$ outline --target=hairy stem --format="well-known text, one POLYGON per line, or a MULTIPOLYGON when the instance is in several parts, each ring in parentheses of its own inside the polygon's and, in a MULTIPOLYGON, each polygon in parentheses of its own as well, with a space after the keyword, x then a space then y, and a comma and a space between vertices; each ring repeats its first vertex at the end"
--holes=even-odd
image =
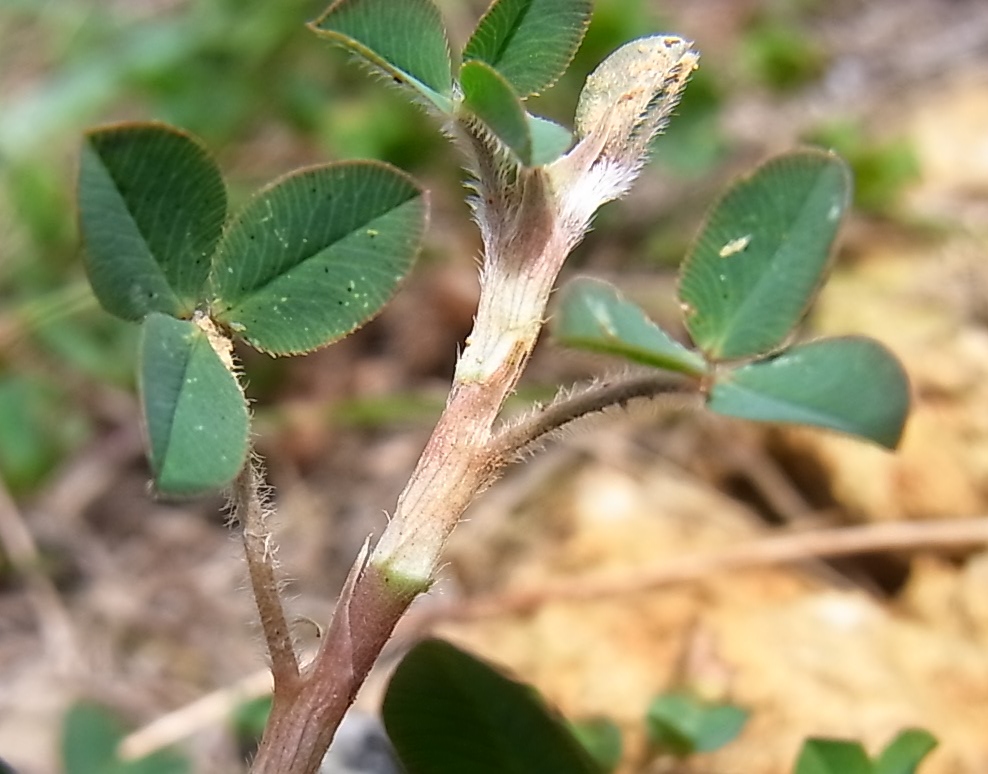
MULTIPOLYGON (((387 562, 376 562, 362 554, 353 567, 318 655, 304 671, 297 691, 280 691, 276 685, 272 714, 252 774, 315 773, 339 723, 402 616, 416 596, 428 589, 429 578, 413 578, 397 573, 387 562)), ((449 532, 478 490, 495 479, 503 466, 511 462, 524 446, 582 416, 636 399, 656 396, 679 397, 694 387, 690 382, 663 375, 646 375, 596 386, 556 402, 527 419, 491 436, 489 431, 496 412, 486 414, 479 433, 471 403, 482 398, 463 385, 455 386, 449 403, 410 480, 402 501, 411 514, 433 514, 449 532), (473 427, 475 436, 464 431, 473 427)), ((416 532, 407 530, 401 540, 415 542, 416 532)), ((426 528, 435 531, 434 522, 426 528)))
POLYGON ((255 462, 250 458, 234 483, 231 501, 233 518, 241 525, 250 581, 271 660, 271 668, 276 693, 283 687, 290 689, 299 682, 299 666, 279 593, 279 584, 277 579, 272 536, 266 524, 266 511, 260 491, 260 473, 255 462))
MULTIPOLYGON (((447 404, 400 497, 390 523, 368 558, 362 555, 353 568, 319 653, 298 682, 297 688, 280 688, 276 677, 272 714, 253 770, 254 774, 311 774, 315 772, 347 708, 411 601, 431 586, 446 540, 475 496, 495 480, 501 467, 524 445, 581 415, 645 395, 674 389, 653 379, 623 387, 613 385, 555 403, 538 418, 497 435, 495 428, 506 399, 515 390, 543 326, 550 294, 565 258, 581 238, 600 199, 566 198, 545 168, 516 167, 469 119, 458 123, 475 162, 474 213, 485 246, 480 298, 474 327, 458 360, 447 404)), ((593 158, 579 157, 558 174, 559 180, 575 181, 592 166, 593 158)))
POLYGON ((683 398, 696 390, 695 384, 675 375, 659 373, 641 375, 615 381, 600 383, 556 399, 542 410, 527 416, 519 421, 507 424, 498 432, 489 445, 489 452, 493 459, 508 463, 532 444, 578 419, 617 406, 623 406, 634 399, 663 397, 670 398, 683 398))
POLYGON ((395 590, 387 577, 365 562, 363 555, 354 566, 318 655, 304 671, 296 691, 275 691, 271 713, 259 751, 251 769, 252 774, 315 774, 339 724, 403 614, 418 592, 411 589, 395 590))
POLYGON ((312 664, 304 670, 297 691, 275 689, 272 713, 253 770, 254 774, 311 774, 315 772, 347 708, 411 601, 430 586, 446 540, 474 497, 495 478, 497 465, 488 450, 493 428, 505 401, 516 386, 537 339, 553 282, 573 240, 554 230, 550 213, 550 198, 541 171, 528 170, 513 181, 510 222, 496 233, 485 232, 486 259, 481 285, 481 298, 473 331, 460 358, 447 404, 400 498, 390 523, 368 560, 360 559, 354 566, 320 650, 312 664))

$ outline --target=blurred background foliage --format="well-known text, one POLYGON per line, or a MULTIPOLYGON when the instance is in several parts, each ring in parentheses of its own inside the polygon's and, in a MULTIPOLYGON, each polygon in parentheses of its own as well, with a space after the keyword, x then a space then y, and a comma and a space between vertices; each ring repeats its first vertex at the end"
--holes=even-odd
MULTIPOLYGON (((82 275, 74 213, 73 184, 80 135, 88 125, 118 120, 155 119, 176 124, 200 136, 216 155, 231 185, 231 207, 239 206, 250 189, 297 166, 333 159, 369 157, 389 161, 421 177, 432 190, 442 224, 446 207, 470 230, 458 193, 459 163, 432 121, 393 89, 380 87, 304 27, 325 6, 325 0, 6 0, 0 8, 0 475, 17 495, 31 494, 54 468, 120 413, 115 397, 132 391, 135 328, 112 319, 96 308, 82 275)), ((605 209, 600 230, 574 258, 576 266, 592 260, 611 267, 675 265, 717 185, 753 153, 725 129, 725 108, 737 93, 783 94, 824 77, 828 53, 809 33, 824 3, 810 0, 747 2, 734 15, 739 35, 728 50, 711 52, 698 40, 704 58, 667 133, 657 145, 658 172, 646 176, 640 201, 624 209, 605 209), (650 194, 660 176, 676 188, 674 195, 650 194)), ((533 110, 569 124, 584 77, 611 49, 632 38, 666 29, 701 38, 671 5, 643 0, 598 0, 592 26, 571 70, 554 89, 533 101, 533 110)), ((848 156, 857 173, 860 204, 874 214, 893 215, 898 192, 916 173, 907 145, 874 142, 854 118, 837 118, 804 134, 805 139, 836 147, 848 156)), ((440 2, 455 41, 462 42, 485 5, 480 0, 440 2)), ((260 360, 247 363, 254 395, 262 407, 283 379, 283 365, 260 360)), ((444 236, 433 233, 425 261, 465 260, 467 256, 446 254, 444 236)), ((360 405, 357 415, 392 417, 393 412, 360 405)))

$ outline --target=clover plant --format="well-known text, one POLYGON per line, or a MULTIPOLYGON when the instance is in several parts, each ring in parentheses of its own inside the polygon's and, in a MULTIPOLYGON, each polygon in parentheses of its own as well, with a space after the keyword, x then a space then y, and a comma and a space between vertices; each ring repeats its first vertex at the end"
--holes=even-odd
MULTIPOLYGON (((440 774, 522 772, 556 772, 600 774, 617 769, 622 743, 620 728, 606 719, 568 725, 531 688, 504 675, 500 670, 440 640, 424 640, 410 650, 391 678, 383 705, 384 722, 403 768, 409 774, 440 774)), ((748 717, 747 711, 733 704, 702 701, 688 692, 677 691, 660 694, 651 702, 644 720, 647 736, 658 751, 684 761, 695 755, 721 749, 742 733, 748 717)), ((857 741, 825 738, 806 739, 793 765, 792 774, 913 774, 938 742, 929 732, 921 729, 904 729, 873 760, 857 741)))
MULTIPOLYGON (((581 241, 599 207, 628 193, 646 162, 653 138, 664 128, 699 58, 689 40, 658 34, 624 44, 586 79, 571 130, 529 112, 527 99, 549 88, 566 69, 583 38, 591 13, 591 0, 495 0, 456 54, 432 0, 338 0, 309 27, 403 89, 433 116, 462 153, 469 174, 470 204, 484 244, 480 298, 473 329, 458 359, 446 406, 378 542, 357 556, 314 660, 300 666, 280 597, 260 470, 250 451, 249 412, 232 345, 235 338, 270 355, 296 355, 335 342, 378 313, 411 268, 425 226, 427 196, 409 176, 378 162, 327 164, 293 172, 260 191, 231 218, 220 173, 198 141, 160 123, 101 127, 86 135, 79 177, 79 210, 88 277, 105 310, 141 325, 139 383, 150 464, 158 491, 183 496, 228 487, 234 516, 242 528, 251 581, 275 678, 271 713, 252 772, 288 774, 316 771, 344 713, 412 600, 429 589, 440 565, 443 545, 471 501, 533 442, 580 416, 634 399, 692 391, 714 411, 756 420, 820 425, 894 448, 909 410, 907 381, 895 358, 873 340, 851 337, 792 344, 791 336, 825 275, 835 236, 850 199, 850 176, 842 160, 825 151, 805 150, 775 158, 730 189, 711 213, 683 265, 678 292, 692 346, 680 344, 604 282, 579 278, 564 289, 553 311, 553 332, 560 343, 609 353, 663 370, 568 391, 518 421, 500 419, 505 400, 514 392, 548 315, 550 296, 567 255, 581 241)), ((585 756, 567 747, 559 770, 584 771, 585 756)))

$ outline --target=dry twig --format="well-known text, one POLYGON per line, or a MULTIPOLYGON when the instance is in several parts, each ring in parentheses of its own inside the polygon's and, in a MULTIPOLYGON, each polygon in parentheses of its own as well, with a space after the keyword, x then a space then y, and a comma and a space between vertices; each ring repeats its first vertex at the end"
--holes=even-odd
POLYGON ((437 619, 471 619, 523 613, 547 603, 563 601, 583 601, 644 592, 668 585, 698 580, 720 572, 736 571, 822 558, 878 552, 960 549, 988 545, 988 517, 947 521, 883 523, 771 536, 727 548, 666 559, 654 566, 621 573, 568 579, 525 590, 515 590, 422 611, 424 619, 418 626, 428 627, 437 619))
POLYGON ((235 683, 212 692, 189 704, 158 718, 123 739, 117 751, 123 761, 137 760, 178 742, 205 728, 225 721, 244 703, 270 694, 272 687, 272 671, 265 668, 243 678, 235 683))
MULTIPOLYGON (((969 549, 988 544, 988 517, 949 521, 886 523, 766 537, 739 546, 667 560, 662 565, 621 574, 568 580, 526 591, 514 591, 461 602, 433 605, 413 610, 400 625, 399 633, 402 640, 416 636, 444 620, 463 620, 525 613, 541 605, 558 601, 589 601, 617 595, 639 593, 669 585, 699 580, 719 572, 738 571, 821 558, 876 552, 969 549)), ((263 696, 271 687, 270 673, 265 668, 162 717, 124 738, 120 753, 128 760, 144 756, 175 743, 207 726, 224 721, 240 703, 263 696)))

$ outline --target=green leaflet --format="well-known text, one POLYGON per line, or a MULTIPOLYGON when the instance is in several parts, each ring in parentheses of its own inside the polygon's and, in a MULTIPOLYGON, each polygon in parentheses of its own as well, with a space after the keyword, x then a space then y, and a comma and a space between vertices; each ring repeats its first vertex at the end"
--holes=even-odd
POLYGON ((499 72, 522 98, 545 91, 567 69, 583 38, 592 12, 592 0, 495 0, 480 21, 463 51, 463 61, 479 60, 485 62, 499 72))
POLYGON ((126 320, 139 320, 153 310, 179 317, 188 317, 200 301, 213 250, 220 237, 226 213, 226 194, 220 173, 204 149, 188 135, 159 124, 124 124, 97 129, 87 134, 82 153, 78 183, 80 225, 87 273, 97 299, 106 310, 126 320))
POLYGON ((235 376, 222 361, 203 330, 196 323, 175 319, 159 313, 152 313, 144 320, 140 347, 139 384, 151 464, 157 487, 162 493, 187 496, 220 488, 231 482, 244 464, 248 446, 249 417, 245 400, 235 376))
POLYGON ((212 296, 212 316, 259 350, 280 355, 306 352, 340 339, 377 314, 402 281, 414 262, 426 221, 426 196, 410 177, 383 163, 353 162, 314 167, 294 173, 261 191, 232 222, 218 248, 211 277, 212 296))
POLYGON ((681 269, 679 295, 685 311, 685 323, 695 343, 712 360, 730 360, 762 354, 781 345, 804 313, 822 281, 841 218, 850 201, 851 180, 845 163, 834 155, 819 151, 802 151, 775 158, 732 186, 713 208, 681 269))

